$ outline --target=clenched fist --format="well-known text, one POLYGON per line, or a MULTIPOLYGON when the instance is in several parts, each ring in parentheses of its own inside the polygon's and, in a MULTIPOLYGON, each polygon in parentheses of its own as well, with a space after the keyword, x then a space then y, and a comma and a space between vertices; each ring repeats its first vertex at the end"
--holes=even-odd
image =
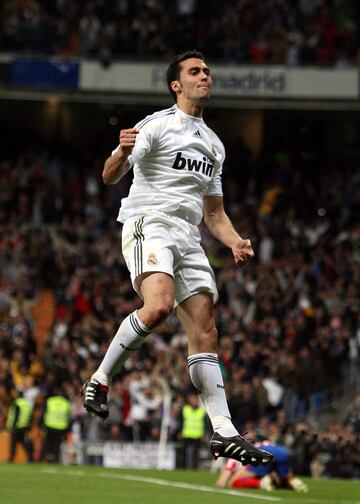
POLYGON ((248 260, 255 256, 254 251, 252 247, 251 242, 249 239, 240 239, 232 248, 232 250, 235 262, 237 265, 242 266, 248 262, 248 260))
POLYGON ((132 151, 135 145, 136 138, 139 132, 136 128, 131 128, 129 129, 124 129, 120 131, 119 138, 119 142, 122 150, 125 154, 129 155, 132 151))

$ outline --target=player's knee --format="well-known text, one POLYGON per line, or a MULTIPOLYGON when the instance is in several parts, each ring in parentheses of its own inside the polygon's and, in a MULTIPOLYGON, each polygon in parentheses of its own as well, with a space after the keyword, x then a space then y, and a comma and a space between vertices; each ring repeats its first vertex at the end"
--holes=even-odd
POLYGON ((171 301, 168 302, 164 301, 161 305, 157 307, 157 316, 158 322, 162 322, 163 321, 169 316, 172 311, 173 307, 173 302, 171 301))
POLYGON ((146 318, 147 320, 146 325, 150 328, 154 327, 165 320, 169 316, 172 311, 173 307, 173 299, 163 299, 161 302, 150 306, 146 307, 146 318))

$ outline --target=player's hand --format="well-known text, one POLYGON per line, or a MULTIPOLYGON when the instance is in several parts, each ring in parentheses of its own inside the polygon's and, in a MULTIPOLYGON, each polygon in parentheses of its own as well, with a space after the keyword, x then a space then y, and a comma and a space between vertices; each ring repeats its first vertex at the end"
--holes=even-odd
POLYGON ((300 478, 296 477, 292 477, 289 481, 289 486, 296 491, 299 492, 305 493, 308 492, 308 487, 300 478))
POLYGON ((235 262, 237 265, 242 266, 244 265, 255 255, 252 247, 251 242, 249 239, 241 239, 233 246, 232 250, 235 262))
POLYGON ((132 151, 135 145, 137 135, 138 135, 139 131, 135 128, 132 128, 128 129, 124 129, 120 131, 119 138, 119 142, 122 150, 124 154, 129 155, 132 151))

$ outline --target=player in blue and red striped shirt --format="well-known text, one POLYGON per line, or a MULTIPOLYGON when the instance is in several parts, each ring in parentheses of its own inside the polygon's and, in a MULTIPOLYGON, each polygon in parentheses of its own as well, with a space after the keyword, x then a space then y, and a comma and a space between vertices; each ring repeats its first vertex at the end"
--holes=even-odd
POLYGON ((291 461, 288 451, 284 446, 272 443, 268 441, 260 441, 254 445, 274 455, 274 462, 265 467, 248 465, 244 466, 239 462, 232 459, 228 459, 224 466, 224 468, 215 485, 219 487, 240 488, 259 488, 270 491, 276 488, 285 488, 294 490, 300 492, 307 492, 309 487, 299 478, 294 476, 291 466, 291 461))

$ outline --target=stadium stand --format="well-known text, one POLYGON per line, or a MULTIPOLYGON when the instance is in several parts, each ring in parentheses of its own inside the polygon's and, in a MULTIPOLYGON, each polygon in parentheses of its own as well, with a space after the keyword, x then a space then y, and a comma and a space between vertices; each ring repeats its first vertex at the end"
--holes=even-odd
POLYGON ((106 64, 117 58, 140 58, 167 59, 184 47, 195 47, 206 52, 209 58, 230 62, 263 64, 314 65, 345 67, 357 65, 359 57, 359 4, 355 0, 279 1, 265 0, 261 2, 246 0, 217 2, 208 0, 173 0, 169 3, 162 0, 106 0, 99 0, 72 2, 61 0, 54 2, 43 0, 3 0, 1 9, 0 50, 30 54, 43 54, 70 57, 81 56, 100 59, 106 64))
MULTIPOLYGON (((235 270, 227 253, 202 229, 203 239, 218 275, 220 298, 216 310, 220 339, 220 355, 232 413, 238 426, 244 429, 256 422, 275 439, 286 440, 296 456, 298 474, 308 474, 312 449, 316 468, 331 475, 338 474, 325 454, 337 450, 351 458, 344 445, 360 446, 355 441, 358 435, 345 426, 335 428, 334 432, 315 432, 305 419, 310 406, 319 408, 332 391, 357 365, 349 349, 355 342, 359 310, 356 295, 359 286, 356 245, 359 237, 355 216, 359 211, 360 178, 356 171, 319 171, 317 177, 300 171, 294 176, 285 152, 281 154, 269 179, 248 177, 245 189, 246 198, 241 198, 236 187, 233 170, 227 170, 225 182, 230 189, 229 208, 238 227, 255 241, 257 258, 243 270, 235 270), (300 428, 294 422, 304 418, 300 428), (296 196, 301 185, 302 199, 296 196), (325 456, 319 461, 319 449, 325 456), (328 185, 329 177, 337 183, 328 185)), ((19 387, 39 408, 53 388, 62 384, 72 402, 73 431, 94 439, 153 440, 159 437, 161 386, 148 385, 162 375, 169 382, 173 399, 169 430, 171 439, 176 440, 179 416, 186 394, 191 390, 186 371, 186 340, 175 318, 171 318, 153 333, 138 355, 131 360, 113 386, 111 421, 101 426, 88 424, 78 396, 81 382, 91 374, 120 320, 140 303, 132 290, 119 246, 120 227, 112 221, 118 206, 114 188, 103 188, 93 169, 85 175, 80 164, 68 173, 64 168, 65 160, 49 152, 21 152, 1 160, 2 213, 1 218, 1 343, 0 366, 1 401, 0 422, 4 427, 11 390, 19 387), (37 304, 49 290, 54 296, 54 314, 44 350, 33 327, 37 304)))

